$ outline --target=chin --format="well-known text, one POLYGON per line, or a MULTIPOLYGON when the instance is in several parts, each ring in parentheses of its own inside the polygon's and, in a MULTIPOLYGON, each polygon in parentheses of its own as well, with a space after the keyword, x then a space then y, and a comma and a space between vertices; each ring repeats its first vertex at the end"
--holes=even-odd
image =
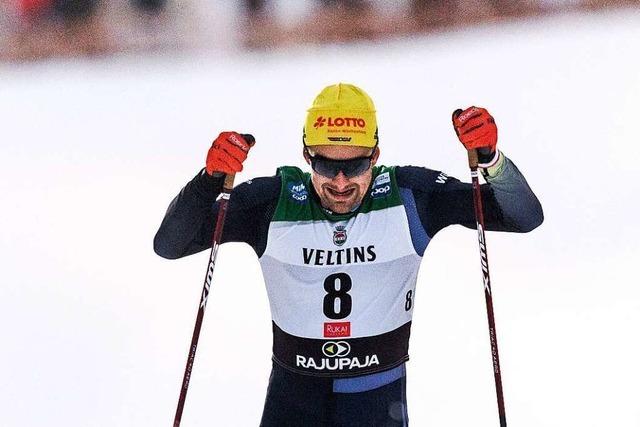
POLYGON ((355 202, 331 202, 326 204, 329 210, 330 210, 335 213, 341 214, 345 214, 351 212, 352 209, 356 206, 357 206, 357 202, 353 201, 355 202))
POLYGON ((331 211, 338 214, 345 214, 350 212, 352 208, 351 206, 347 207, 343 205, 339 206, 334 206, 332 209, 330 208, 331 211))

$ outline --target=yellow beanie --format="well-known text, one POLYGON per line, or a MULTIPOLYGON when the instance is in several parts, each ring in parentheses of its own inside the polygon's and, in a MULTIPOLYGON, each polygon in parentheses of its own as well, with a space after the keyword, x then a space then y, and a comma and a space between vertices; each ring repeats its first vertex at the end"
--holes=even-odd
POLYGON ((308 112, 304 128, 303 141, 306 146, 329 145, 339 145, 369 147, 377 146, 378 140, 377 124, 374 104, 370 97, 361 89, 353 85, 344 83, 339 83, 324 88, 316 98, 308 112))

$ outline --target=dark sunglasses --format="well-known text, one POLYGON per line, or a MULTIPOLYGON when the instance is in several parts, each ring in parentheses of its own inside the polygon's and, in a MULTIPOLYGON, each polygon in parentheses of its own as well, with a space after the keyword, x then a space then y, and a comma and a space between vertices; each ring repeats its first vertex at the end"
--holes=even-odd
POLYGON ((364 157, 359 157, 341 160, 328 158, 318 155, 312 156, 306 148, 305 150, 310 160, 313 171, 327 178, 333 178, 337 176, 340 171, 348 178, 352 178, 362 174, 370 168, 372 160, 376 150, 374 149, 371 155, 364 157))

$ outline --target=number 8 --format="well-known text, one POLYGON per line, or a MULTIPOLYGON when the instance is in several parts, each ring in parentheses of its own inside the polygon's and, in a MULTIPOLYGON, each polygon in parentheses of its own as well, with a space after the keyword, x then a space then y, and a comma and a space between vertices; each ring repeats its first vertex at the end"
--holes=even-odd
POLYGON ((352 299, 348 292, 352 286, 352 282, 350 276, 345 273, 336 273, 328 276, 324 282, 324 288, 327 292, 324 298, 323 305, 323 311, 326 317, 333 319, 342 319, 346 317, 351 313, 352 305, 352 299), (335 307, 336 300, 339 301, 339 311, 336 312, 335 307), (337 282, 340 283, 339 288, 336 288, 337 282))
POLYGON ((412 304, 413 290, 409 290, 406 295, 405 307, 405 311, 409 311, 412 307, 412 304))

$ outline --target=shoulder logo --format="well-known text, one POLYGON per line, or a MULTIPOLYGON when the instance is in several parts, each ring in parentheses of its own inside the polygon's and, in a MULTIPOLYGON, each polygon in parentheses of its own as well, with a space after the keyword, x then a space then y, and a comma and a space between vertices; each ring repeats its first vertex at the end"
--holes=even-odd
POLYGON ((392 188, 390 184, 391 180, 389 172, 385 172, 377 176, 374 180, 370 194, 371 198, 380 198, 388 196, 391 192, 392 188))
POLYGON ((377 186, 391 182, 390 181, 390 177, 389 172, 386 172, 379 175, 375 178, 373 186, 377 186))
POLYGON ((337 225, 333 233, 333 241, 336 246, 341 246, 345 243, 347 239, 347 235, 346 228, 344 225, 337 225))
POLYGON ((444 184, 448 178, 448 176, 446 173, 442 172, 440 172, 440 173, 436 179, 436 183, 444 184))
POLYGON ((291 199, 298 203, 305 203, 308 199, 309 194, 303 182, 299 182, 295 183, 289 183, 288 188, 290 195, 291 199))
POLYGON ((384 185, 386 186, 376 187, 371 190, 371 197, 374 198, 378 198, 385 197, 391 192, 391 188, 390 185, 384 185))

